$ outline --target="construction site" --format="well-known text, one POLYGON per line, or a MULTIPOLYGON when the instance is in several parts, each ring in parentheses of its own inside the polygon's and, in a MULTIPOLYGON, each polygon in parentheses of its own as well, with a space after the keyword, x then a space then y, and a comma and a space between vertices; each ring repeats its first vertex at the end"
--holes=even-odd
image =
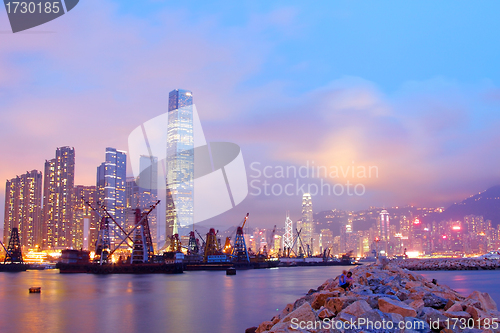
POLYGON ((211 228, 204 236, 194 228, 189 233, 187 244, 182 244, 181 239, 177 233, 170 237, 168 246, 162 251, 155 253, 153 245, 148 217, 160 202, 158 201, 145 210, 135 209, 135 225, 129 230, 123 229, 106 208, 101 206, 102 215, 97 208, 86 202, 100 218, 98 236, 92 256, 89 251, 67 249, 62 251, 61 257, 56 267, 63 273, 125 274, 168 273, 181 273, 185 271, 272 268, 280 266, 304 266, 349 265, 353 264, 349 254, 340 260, 331 256, 329 250, 325 249, 322 256, 313 257, 304 247, 301 237, 301 230, 296 230, 296 236, 288 229, 289 236, 285 241, 283 249, 277 248, 273 242, 276 232, 275 225, 270 236, 269 247, 265 245, 256 252, 247 247, 245 239, 244 230, 249 218, 248 212, 232 233, 225 237, 224 243, 216 228, 211 228), (110 240, 110 231, 112 226, 121 232, 120 237, 121 241, 113 246, 110 240))
POLYGON ((28 255, 23 256, 18 228, 12 228, 8 246, 1 244, 5 252, 5 257, 0 267, 0 271, 22 271, 33 269, 57 268, 63 273, 122 274, 148 274, 155 273, 172 274, 187 271, 212 270, 237 270, 305 266, 355 265, 350 252, 334 258, 329 247, 313 256, 310 245, 305 243, 302 238, 302 228, 293 230, 291 219, 287 215, 285 223, 285 231, 281 242, 281 235, 277 235, 277 227, 259 232, 257 236, 246 234, 244 230, 248 230, 249 213, 235 226, 223 232, 212 227, 202 234, 193 225, 190 231, 183 230, 184 234, 188 233, 187 238, 176 233, 169 237, 166 245, 161 250, 155 250, 149 217, 159 204, 159 199, 146 209, 136 208, 132 210, 135 218, 134 224, 124 227, 117 222, 112 213, 103 205, 94 205, 87 201, 83 201, 99 219, 97 238, 93 247, 87 251, 82 249, 62 249, 57 256, 48 258, 46 253, 29 251, 28 255))

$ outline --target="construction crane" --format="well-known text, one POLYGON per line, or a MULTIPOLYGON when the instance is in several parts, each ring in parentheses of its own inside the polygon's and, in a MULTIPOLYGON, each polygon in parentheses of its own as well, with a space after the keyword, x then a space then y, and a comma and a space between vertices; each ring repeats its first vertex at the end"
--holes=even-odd
POLYGON ((189 235, 188 250, 189 254, 198 254, 199 250, 198 242, 197 242, 194 231, 190 231, 189 235))
POLYGON ((245 242, 244 237, 243 229, 249 216, 249 213, 247 213, 246 217, 245 217, 241 227, 237 228, 236 236, 232 253, 231 257, 232 255, 233 262, 241 263, 246 262, 244 263, 249 263, 250 261, 248 253, 245 242))
POLYGON ((2 247, 3 247, 6 253, 5 255, 4 264, 8 262, 14 264, 18 263, 22 264, 23 263, 23 259, 21 250, 21 246, 19 237, 18 228, 12 228, 9 243, 7 248, 6 249, 2 242, 2 247))
MULTIPOLYGON (((123 234, 127 234, 125 230, 121 226, 113 217, 109 212, 104 205, 101 205, 101 209, 105 212, 106 216, 102 216, 98 210, 90 204, 90 202, 85 200, 83 196, 81 198, 85 204, 89 206, 94 213, 99 217, 100 221, 98 235, 95 246, 95 255, 99 257, 95 259, 102 265, 102 264, 107 262, 110 255, 109 253, 111 250, 109 230, 109 220, 111 220, 119 229, 123 234)), ((121 234, 118 236, 123 240, 127 240, 127 244, 130 248, 134 246, 134 241, 128 234, 124 239, 121 234)))
POLYGON ((230 255, 232 251, 232 247, 230 241, 230 237, 226 237, 225 243, 223 249, 223 253, 228 254, 230 255))
POLYGON ((300 241, 300 244, 302 244, 302 241, 300 237, 300 234, 302 230, 302 228, 299 230, 296 229, 297 235, 294 240, 291 247, 286 249, 285 248, 286 256, 290 257, 290 252, 292 252, 296 255, 295 256, 299 257, 301 256, 302 248, 303 247, 299 246, 299 254, 295 253, 295 251, 293 250, 297 241, 300 241))
POLYGON ((219 245, 217 239, 217 233, 216 233, 214 228, 211 228, 207 234, 206 239, 204 254, 204 262, 208 262, 208 257, 213 255, 217 255, 220 254, 219 245))
MULTIPOLYGON (((125 244, 127 239, 130 239, 130 235, 139 229, 139 235, 137 239, 139 238, 143 240, 142 247, 143 260, 145 260, 145 253, 147 252, 149 258, 152 254, 152 244, 150 240, 151 238, 150 233, 148 237, 149 228, 148 221, 148 216, 157 206, 160 202, 160 199, 157 202, 150 206, 149 210, 142 212, 139 220, 136 219, 136 223, 129 233, 127 233, 120 243, 107 255, 108 259, 124 242, 125 244), (143 248, 146 247, 146 249, 143 248)), ((132 245, 128 244, 133 250, 136 245, 135 241, 132 245)), ((140 246, 139 248, 135 251, 140 251, 140 246)))
POLYGON ((205 249, 206 243, 201 234, 196 230, 195 231, 198 235, 202 242, 202 246, 204 250, 204 247, 205 249))
POLYGON ((136 228, 134 239, 133 247, 130 264, 144 263, 148 262, 153 259, 154 253, 152 239, 147 218, 147 214, 143 220, 142 216, 144 215, 138 207, 135 211, 135 223, 141 225, 136 228))

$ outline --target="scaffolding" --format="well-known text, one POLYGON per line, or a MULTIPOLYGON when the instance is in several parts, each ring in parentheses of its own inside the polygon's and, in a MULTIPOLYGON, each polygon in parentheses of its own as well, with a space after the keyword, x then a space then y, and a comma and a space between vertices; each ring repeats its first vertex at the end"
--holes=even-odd
POLYGON ((8 246, 6 250, 6 255, 4 261, 4 263, 18 264, 23 263, 23 259, 22 255, 21 248, 18 231, 18 228, 12 228, 11 235, 8 246))

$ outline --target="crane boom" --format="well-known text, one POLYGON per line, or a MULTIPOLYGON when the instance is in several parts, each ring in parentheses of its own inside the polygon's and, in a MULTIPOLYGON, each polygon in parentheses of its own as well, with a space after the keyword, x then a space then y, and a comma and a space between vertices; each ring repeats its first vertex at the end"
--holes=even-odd
POLYGON ((246 217, 244 219, 242 226, 243 229, 249 216, 249 213, 247 213, 246 217))
POLYGON ((201 234, 196 230, 195 231, 198 235, 203 243, 203 245, 204 247, 206 243, 201 234))

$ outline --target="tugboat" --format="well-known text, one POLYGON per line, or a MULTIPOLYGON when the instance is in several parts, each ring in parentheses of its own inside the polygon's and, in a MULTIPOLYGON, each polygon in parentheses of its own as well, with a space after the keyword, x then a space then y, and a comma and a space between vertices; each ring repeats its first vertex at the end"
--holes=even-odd
POLYGON ((12 228, 11 235, 7 249, 2 242, 0 242, 6 253, 6 255, 3 263, 0 263, 0 272, 17 272, 26 271, 30 266, 29 264, 25 264, 23 260, 20 243, 19 239, 18 228, 12 228))

